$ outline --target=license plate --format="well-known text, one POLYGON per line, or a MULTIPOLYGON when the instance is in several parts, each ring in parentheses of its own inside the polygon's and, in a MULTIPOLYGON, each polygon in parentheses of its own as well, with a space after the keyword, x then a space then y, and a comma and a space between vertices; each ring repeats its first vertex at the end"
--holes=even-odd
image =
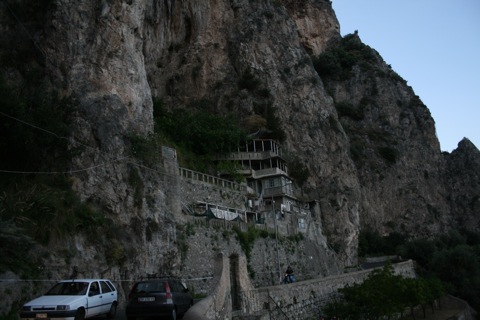
POLYGON ((155 297, 139 297, 138 300, 140 302, 150 302, 155 301, 155 297))
POLYGON ((47 318, 47 314, 45 313, 37 313, 35 317, 38 319, 45 319, 47 318))

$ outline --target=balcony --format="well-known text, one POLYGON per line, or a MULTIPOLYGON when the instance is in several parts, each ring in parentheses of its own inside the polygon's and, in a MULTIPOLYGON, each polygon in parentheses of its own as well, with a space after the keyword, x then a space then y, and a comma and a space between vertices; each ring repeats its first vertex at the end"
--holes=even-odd
POLYGON ((278 168, 274 167, 276 168, 270 168, 258 170, 251 170, 252 172, 252 178, 259 179, 260 179, 273 176, 280 176, 278 175, 286 176, 288 175, 287 172, 283 171, 282 169, 278 168))
POLYGON ((288 185, 279 186, 267 188, 264 191, 264 196, 265 198, 281 196, 287 195, 293 197, 293 193, 292 184, 288 184, 288 185))
POLYGON ((232 161, 234 160, 238 161, 245 160, 255 160, 259 161, 261 160, 265 160, 276 157, 280 157, 280 154, 278 152, 270 151, 263 151, 261 152, 234 152, 224 155, 220 155, 216 157, 216 159, 221 160, 228 160, 232 161))

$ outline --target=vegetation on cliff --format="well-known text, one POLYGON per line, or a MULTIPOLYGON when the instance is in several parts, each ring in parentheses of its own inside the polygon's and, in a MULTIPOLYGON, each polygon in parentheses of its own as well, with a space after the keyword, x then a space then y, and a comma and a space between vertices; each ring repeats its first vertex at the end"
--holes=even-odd
POLYGON ((427 305, 433 305, 434 301, 442 297, 445 292, 441 283, 436 278, 406 278, 400 275, 394 275, 392 265, 387 265, 382 269, 374 270, 365 281, 359 284, 348 285, 339 290, 340 295, 338 300, 328 304, 324 309, 327 314, 336 316, 342 319, 380 319, 385 317, 389 318, 396 315, 400 314, 402 319, 405 311, 409 308, 412 315, 416 307, 421 305, 425 314, 427 305))
POLYGON ((95 226, 101 226, 106 219, 86 203, 82 203, 71 187, 70 174, 71 157, 77 151, 67 148, 70 137, 69 116, 73 102, 68 99, 61 99, 53 91, 49 90, 41 83, 34 86, 32 83, 15 88, 9 85, 0 76, 0 111, 2 118, 0 125, 0 148, 4 151, 0 161, 0 242, 0 272, 15 270, 25 277, 37 272, 42 264, 36 257, 29 255, 30 249, 36 244, 47 245, 65 238, 79 231, 93 232, 95 226))
POLYGON ((476 310, 480 310, 480 233, 466 230, 457 230, 433 239, 423 239, 407 240, 405 235, 395 234, 382 238, 376 231, 362 231, 359 242, 359 252, 360 256, 381 255, 397 255, 405 259, 413 259, 418 265, 417 271, 420 276, 427 279, 435 278, 440 280, 446 292, 465 300, 476 310))

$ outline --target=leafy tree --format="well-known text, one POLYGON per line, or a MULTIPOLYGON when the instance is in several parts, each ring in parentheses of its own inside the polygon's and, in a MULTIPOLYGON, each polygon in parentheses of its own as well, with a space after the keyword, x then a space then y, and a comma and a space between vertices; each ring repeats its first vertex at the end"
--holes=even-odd
POLYGON ((364 256, 374 255, 385 254, 384 250, 384 246, 385 240, 381 237, 379 233, 371 230, 366 230, 361 232, 359 236, 358 251, 359 256, 366 257, 364 256))
POLYGON ((181 110, 158 112, 160 115, 156 120, 156 129, 173 142, 180 145, 198 155, 202 156, 229 152, 235 150, 240 143, 246 140, 246 133, 237 125, 237 121, 233 115, 222 116, 200 111, 192 112, 183 109, 181 110))
POLYGON ((406 243, 399 251, 401 256, 405 258, 409 258, 416 261, 420 267, 419 272, 421 273, 425 273, 425 268, 430 260, 431 260, 436 249, 434 242, 424 239, 418 239, 406 243))
POLYGON ((359 244, 359 254, 363 256, 374 255, 397 254, 405 258, 415 260, 417 264, 417 273, 430 280, 429 288, 441 286, 435 282, 441 281, 442 289, 469 302, 474 309, 480 309, 480 233, 466 230, 453 230, 435 239, 419 239, 407 241, 400 234, 392 234, 387 237, 382 237, 374 231, 367 230, 360 233, 359 244), (451 272, 453 267, 456 272, 451 272), (439 279, 434 281, 430 279, 439 279))
POLYGON ((351 285, 339 290, 342 299, 328 304, 324 309, 328 314, 338 316, 343 319, 380 319, 386 317, 388 318, 397 314, 402 314, 406 307, 410 307, 413 313, 413 308, 420 305, 425 306, 441 296, 443 292, 437 281, 432 281, 419 278, 405 278, 399 275, 394 275, 392 265, 387 265, 382 269, 374 270, 365 281, 360 284, 351 285))
POLYGON ((429 265, 429 269, 430 273, 436 276, 444 281, 449 289, 450 293, 454 295, 469 301, 471 305, 475 307, 480 306, 480 297, 479 293, 480 285, 480 257, 478 247, 473 247, 466 245, 459 245, 454 247, 441 250, 435 252, 429 265), (454 272, 451 271, 454 267, 454 272))

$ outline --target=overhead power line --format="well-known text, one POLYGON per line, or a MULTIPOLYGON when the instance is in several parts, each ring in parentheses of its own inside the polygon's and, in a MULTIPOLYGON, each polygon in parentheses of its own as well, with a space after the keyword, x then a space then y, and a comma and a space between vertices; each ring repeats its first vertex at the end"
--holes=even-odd
MULTIPOLYGON (((174 176, 165 172, 161 172, 156 169, 148 167, 144 165, 140 164, 135 161, 130 157, 120 157, 122 158, 113 159, 108 162, 93 166, 74 170, 60 171, 26 171, 8 170, 0 169, 0 173, 23 174, 71 174, 83 172, 93 170, 100 167, 104 167, 118 162, 126 160, 126 162, 137 167, 145 169, 156 172, 156 173, 169 176, 174 176)), ((73 136, 70 138, 59 135, 51 131, 12 116, 0 111, 0 114, 11 119, 33 128, 54 136, 59 139, 64 139, 68 140, 72 139, 76 141, 79 145, 92 149, 109 156, 110 154, 103 151, 98 148, 82 143, 84 142, 79 141, 73 136)))

